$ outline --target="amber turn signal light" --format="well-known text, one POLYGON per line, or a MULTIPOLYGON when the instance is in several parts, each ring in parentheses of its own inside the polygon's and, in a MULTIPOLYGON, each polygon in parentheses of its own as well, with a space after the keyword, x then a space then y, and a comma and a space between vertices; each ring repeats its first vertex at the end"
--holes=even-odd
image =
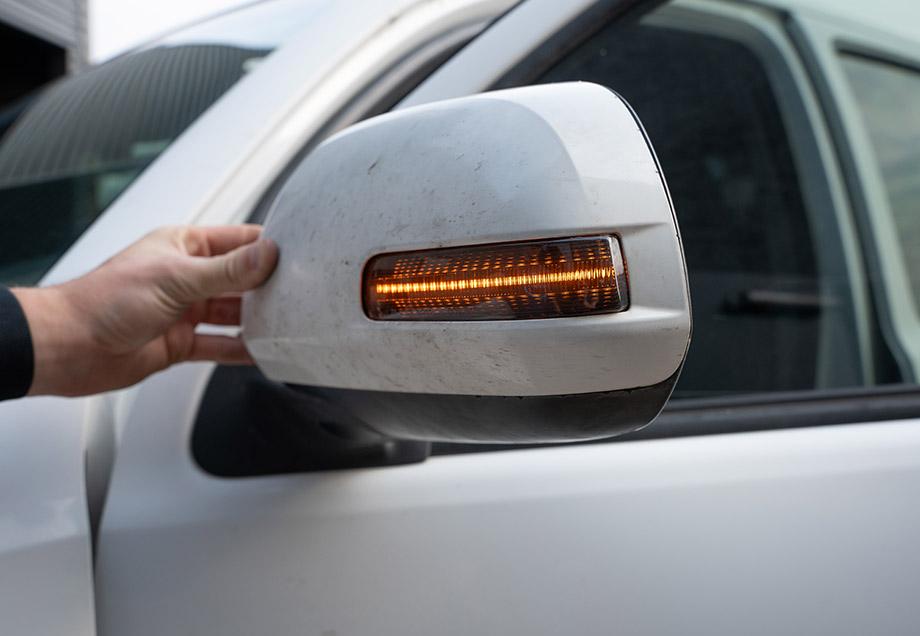
POLYGON ((529 319, 579 316, 618 312, 627 309, 629 301, 626 274, 618 239, 611 236, 579 238, 470 246, 378 255, 370 260, 364 271, 364 309, 368 317, 375 320, 450 321, 529 319))

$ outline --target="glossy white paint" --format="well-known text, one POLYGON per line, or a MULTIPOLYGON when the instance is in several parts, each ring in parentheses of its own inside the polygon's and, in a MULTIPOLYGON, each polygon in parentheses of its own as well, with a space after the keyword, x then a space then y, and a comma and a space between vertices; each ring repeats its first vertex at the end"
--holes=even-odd
POLYGON ((246 297, 242 331, 252 355, 270 378, 296 384, 417 393, 520 396, 602 392, 655 385, 674 375, 684 358, 690 337, 690 306, 683 256, 670 200, 653 153, 638 121, 627 105, 609 89, 590 83, 569 83, 496 92, 404 110, 363 122, 329 139, 300 165, 279 195, 266 223, 265 234, 279 244, 281 255, 277 271, 266 286, 246 297), (400 322, 368 320, 362 308, 362 272, 369 259, 378 254, 439 247, 604 234, 617 235, 629 270, 629 311, 598 316, 524 321, 400 322))
POLYGON ((84 485, 83 432, 85 401, 56 398, 35 398, 0 403, 0 582, 0 634, 11 636, 44 636, 54 634, 90 636, 95 634, 92 568, 86 494, 84 485))

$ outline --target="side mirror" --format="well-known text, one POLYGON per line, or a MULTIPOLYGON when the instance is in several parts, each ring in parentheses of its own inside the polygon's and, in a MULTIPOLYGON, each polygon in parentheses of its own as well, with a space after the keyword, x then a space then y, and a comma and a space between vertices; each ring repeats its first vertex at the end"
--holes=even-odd
POLYGON ((393 438, 485 442, 551 442, 606 437, 634 430, 652 421, 668 399, 686 354, 692 328, 686 270, 672 203, 653 151, 635 114, 617 94, 596 84, 570 83, 500 91, 416 107, 368 120, 331 137, 303 160, 277 198, 265 224, 265 234, 280 244, 279 268, 266 286, 245 298, 242 332, 260 369, 272 380, 310 387, 380 433, 393 438))

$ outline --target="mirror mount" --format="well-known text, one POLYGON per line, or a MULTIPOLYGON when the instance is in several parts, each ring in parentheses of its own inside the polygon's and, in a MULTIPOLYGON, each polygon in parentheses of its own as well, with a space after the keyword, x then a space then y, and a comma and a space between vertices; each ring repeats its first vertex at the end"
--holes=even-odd
POLYGON ((369 427, 340 403, 333 401, 319 389, 307 387, 291 387, 270 380, 253 367, 218 367, 213 374, 200 404, 191 439, 192 456, 200 468, 215 476, 231 478, 345 469, 389 466, 422 462, 429 456, 431 444, 423 441, 396 440, 381 434, 369 427))

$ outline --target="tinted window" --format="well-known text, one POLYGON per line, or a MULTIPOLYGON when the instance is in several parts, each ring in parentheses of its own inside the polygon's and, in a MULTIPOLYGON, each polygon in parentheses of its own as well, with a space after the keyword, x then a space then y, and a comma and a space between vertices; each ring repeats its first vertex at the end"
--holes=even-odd
POLYGON ((17 120, 0 139, 0 216, 4 227, 0 237, 0 284, 34 284, 100 214, 156 157, 212 104, 256 64, 308 19, 318 0, 275 0, 225 15, 174 34, 135 53, 118 58, 55 85, 40 94, 23 113, 13 113, 17 120))
POLYGON ((914 303, 920 313, 920 73, 909 69, 852 55, 844 55, 843 65, 864 119, 884 183, 901 248, 900 252, 912 287, 914 303))
POLYGON ((821 342, 831 336, 842 346, 857 351, 850 298, 843 261, 819 265, 818 247, 837 241, 834 231, 817 233, 814 213, 807 206, 788 131, 762 60, 744 44, 729 38, 657 24, 647 18, 639 22, 614 23, 581 46, 541 78, 545 82, 585 80, 609 86, 625 97, 644 124, 657 153, 673 197, 688 264, 693 310, 693 340, 676 395, 685 397, 732 393, 806 389, 818 386, 857 384, 861 379, 857 358, 851 356, 844 372, 830 372, 840 362, 823 352, 821 342))

